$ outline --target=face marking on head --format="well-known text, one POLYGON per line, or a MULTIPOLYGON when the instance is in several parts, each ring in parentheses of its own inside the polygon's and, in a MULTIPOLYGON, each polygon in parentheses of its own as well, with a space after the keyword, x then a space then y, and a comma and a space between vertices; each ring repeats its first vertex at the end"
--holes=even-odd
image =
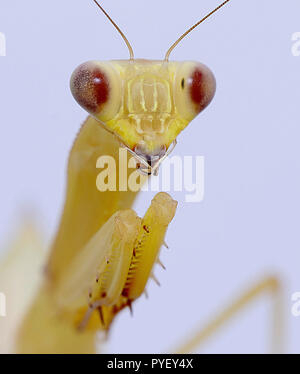
POLYGON ((181 88, 184 89, 185 85, 185 80, 186 79, 182 78, 181 83, 181 88))

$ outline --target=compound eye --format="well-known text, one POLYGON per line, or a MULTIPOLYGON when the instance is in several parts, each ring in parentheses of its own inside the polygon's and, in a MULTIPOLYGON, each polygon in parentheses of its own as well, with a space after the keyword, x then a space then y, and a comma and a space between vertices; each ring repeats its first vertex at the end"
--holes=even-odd
POLYGON ((179 68, 176 74, 175 100, 178 110, 184 119, 190 121, 205 108, 206 108, 213 98, 216 90, 216 82, 213 74, 205 65, 198 63, 190 62, 186 62, 179 68))
POLYGON ((118 113, 121 103, 121 84, 119 75, 111 65, 112 64, 95 61, 91 61, 82 64, 76 68, 71 77, 70 85, 73 96, 80 106, 81 106, 92 115, 102 121, 107 121, 113 118, 118 113))

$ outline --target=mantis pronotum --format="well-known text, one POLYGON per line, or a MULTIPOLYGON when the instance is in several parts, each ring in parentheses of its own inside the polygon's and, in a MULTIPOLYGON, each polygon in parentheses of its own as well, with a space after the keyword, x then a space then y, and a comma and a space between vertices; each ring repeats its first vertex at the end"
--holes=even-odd
POLYGON ((169 62, 170 54, 179 41, 209 16, 229 1, 223 3, 182 35, 168 50, 164 59, 159 61, 135 60, 131 46, 124 35, 98 3, 94 0, 121 33, 129 49, 130 60, 105 62, 93 61, 80 65, 73 74, 71 81, 71 90, 77 102, 91 114, 80 130, 69 157, 67 195, 63 214, 58 232, 52 246, 46 269, 46 279, 33 306, 25 319, 19 335, 18 349, 22 352, 90 352, 94 350, 94 333, 99 329, 108 330, 115 315, 123 308, 131 305, 142 293, 155 263, 159 262, 158 255, 167 228, 175 213, 177 203, 168 195, 162 192, 156 196, 143 219, 139 218, 134 211, 130 209, 136 193, 130 191, 98 192, 95 185, 96 175, 95 163, 100 154, 116 157, 120 143, 137 159, 137 168, 145 175, 157 173, 159 165, 172 149, 176 142, 176 138, 189 122, 209 104, 215 92, 215 79, 207 66, 194 62, 169 62), (41 325, 46 326, 41 337, 39 330, 41 325))

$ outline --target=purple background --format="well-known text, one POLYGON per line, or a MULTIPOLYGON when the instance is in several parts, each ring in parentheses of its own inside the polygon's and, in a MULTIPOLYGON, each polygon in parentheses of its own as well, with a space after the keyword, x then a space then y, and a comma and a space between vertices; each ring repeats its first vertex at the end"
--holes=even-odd
MULTIPOLYGON (((299 225, 300 207, 299 122, 300 58, 291 55, 292 34, 300 30, 300 4, 298 0, 284 1, 233 1, 189 36, 172 54, 172 59, 201 61, 211 68, 217 78, 217 94, 211 105, 179 136, 174 155, 205 155, 205 197, 202 203, 184 203, 185 192, 171 193, 179 202, 179 209, 166 237, 171 251, 162 250, 167 271, 155 270, 162 284, 160 289, 152 282, 149 288, 150 300, 141 299, 135 305, 133 319, 126 310, 116 319, 107 352, 155 352, 168 351, 230 302, 234 295, 266 274, 277 273, 283 278, 285 285, 286 352, 299 352, 300 319, 291 315, 291 294, 300 290, 300 248, 299 225)), ((10 232, 21 222, 24 211, 34 211, 41 227, 49 238, 54 233, 63 202, 66 162, 74 137, 87 114, 73 100, 69 90, 69 77, 76 66, 89 59, 107 60, 128 58, 128 53, 118 34, 91 1, 0 1, 0 31, 5 33, 7 41, 7 57, 0 57, 0 163, 1 167, 0 202, 0 238, 3 243, 10 232)), ((159 59, 178 36, 215 6, 219 1, 116 1, 104 0, 103 5, 124 31, 132 43, 137 57, 159 59)), ((271 319, 270 299, 261 299, 208 341, 198 352, 266 352, 268 348, 268 335, 271 319)), ((135 209, 142 215, 154 194, 149 192, 139 198, 135 209)))

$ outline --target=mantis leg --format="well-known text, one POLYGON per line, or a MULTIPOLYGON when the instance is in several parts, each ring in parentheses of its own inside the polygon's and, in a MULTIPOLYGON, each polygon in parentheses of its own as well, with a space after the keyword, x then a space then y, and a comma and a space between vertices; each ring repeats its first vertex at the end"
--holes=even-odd
POLYGON ((98 329, 107 330, 117 313, 137 298, 143 290, 156 260, 168 226, 175 213, 177 203, 166 193, 156 195, 142 222, 130 208, 137 192, 119 190, 100 192, 96 187, 97 172, 96 165, 98 157, 102 155, 111 156, 115 160, 117 184, 119 176, 118 170, 123 168, 124 174, 124 165, 119 165, 119 145, 116 139, 100 126, 98 122, 89 117, 82 127, 71 151, 68 166, 68 176, 66 200, 59 228, 50 252, 45 279, 32 306, 26 315, 18 334, 17 351, 23 353, 91 353, 95 351, 95 336, 98 329), (140 255, 144 251, 146 265, 147 277, 137 271, 133 265, 137 251, 140 255), (128 275, 131 268, 131 275, 135 275, 135 291, 126 295, 128 288, 128 275))
POLYGON ((76 138, 74 144, 70 153, 67 172, 67 183, 66 198, 61 219, 57 233, 51 249, 47 269, 49 276, 53 282, 60 277, 74 257, 82 248, 87 242, 112 215, 119 210, 129 209, 132 205, 137 193, 132 191, 120 191, 118 187, 119 183, 119 169, 126 175, 132 171, 126 165, 119 165, 119 152, 120 146, 118 140, 106 130, 92 117, 88 117, 76 138), (115 161, 116 191, 99 191, 96 185, 96 181, 99 171, 96 167, 98 158, 103 155, 112 157, 115 161))
POLYGON ((217 315, 201 329, 195 333, 193 337, 189 339, 175 350, 176 353, 189 353, 194 352, 213 335, 217 332, 243 309, 256 299, 265 294, 271 294, 273 305, 273 318, 271 328, 271 336, 270 340, 271 350, 272 353, 282 353, 283 347, 282 348, 283 336, 283 314, 282 307, 283 303, 282 299, 281 286, 279 279, 273 276, 271 276, 262 280, 248 290, 239 297, 219 314, 217 315))

